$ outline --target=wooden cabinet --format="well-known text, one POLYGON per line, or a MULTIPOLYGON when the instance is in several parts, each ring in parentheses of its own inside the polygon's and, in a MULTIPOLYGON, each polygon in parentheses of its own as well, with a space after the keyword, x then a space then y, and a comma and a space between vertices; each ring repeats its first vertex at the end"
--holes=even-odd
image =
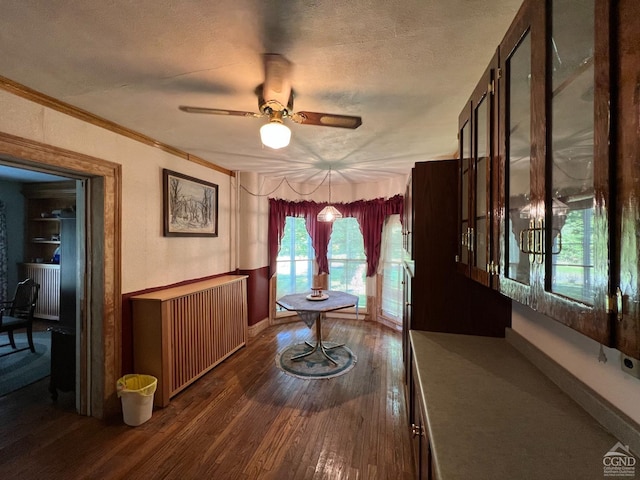
POLYGON ((502 173, 500 207, 504 213, 501 223, 500 290, 515 300, 558 320, 606 345, 611 343, 610 317, 607 310, 608 268, 610 261, 610 227, 608 215, 610 151, 602 146, 609 143, 608 130, 609 114, 596 115, 609 101, 608 49, 602 47, 608 43, 609 15, 595 16, 596 9, 607 3, 599 0, 581 2, 554 0, 550 2, 525 2, 499 47, 500 67, 499 142, 502 173), (594 82, 598 76, 603 82, 594 82))
POLYGON ((405 373, 409 364, 408 333, 410 329, 475 335, 504 336, 504 328, 510 325, 511 309, 510 300, 484 286, 472 281, 458 271, 456 262, 458 222, 457 190, 458 184, 458 159, 415 163, 411 176, 411 191, 405 199, 410 205, 412 224, 410 228, 413 247, 412 260, 405 260, 404 277, 403 338, 405 373))
POLYGON ((485 286, 497 287, 498 283, 496 279, 497 267, 497 223, 495 218, 497 213, 498 158, 497 153, 497 114, 496 77, 498 70, 498 54, 496 53, 469 100, 459 117, 459 170, 458 253, 456 258, 459 271, 485 286))
POLYGON ((409 407, 410 417, 410 423, 415 471, 417 472, 417 480, 436 480, 436 476, 433 468, 430 442, 428 435, 427 415, 416 375, 416 368, 412 359, 411 368, 411 376, 409 385, 410 397, 409 407))
POLYGON ((456 217, 457 161, 453 159, 416 163, 412 171, 411 191, 408 198, 412 221, 409 227, 413 243, 412 261, 405 262, 405 293, 407 297, 404 305, 411 307, 405 312, 409 319, 404 322, 409 329, 442 331, 448 328, 453 328, 453 323, 460 320, 457 297, 463 288, 463 277, 457 274, 455 262, 456 246, 456 217))
POLYGON ((601 0, 552 0, 548 2, 525 0, 459 119, 460 152, 458 178, 459 190, 457 270, 479 283, 496 287, 505 295, 575 329, 601 343, 610 345, 633 357, 640 358, 640 264, 637 245, 640 189, 640 155, 637 74, 640 64, 640 27, 638 2, 601 0))

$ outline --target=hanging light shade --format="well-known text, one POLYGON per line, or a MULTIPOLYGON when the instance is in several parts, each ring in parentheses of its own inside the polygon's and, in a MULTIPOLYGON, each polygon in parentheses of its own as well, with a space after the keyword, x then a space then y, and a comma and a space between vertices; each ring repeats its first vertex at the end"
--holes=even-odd
POLYGON ((291 136, 291 132, 289 128, 283 124, 281 120, 277 119, 272 119, 260 128, 260 132, 261 140, 264 145, 273 149, 279 149, 285 147, 289 144, 291 136))
POLYGON ((331 205, 331 167, 328 174, 329 178, 329 204, 320 211, 317 216, 317 220, 323 222, 331 222, 336 219, 343 218, 341 212, 331 205))
POLYGON ((342 218, 342 214, 332 205, 327 205, 318 213, 317 217, 318 221, 325 222, 331 222, 338 218, 342 218))

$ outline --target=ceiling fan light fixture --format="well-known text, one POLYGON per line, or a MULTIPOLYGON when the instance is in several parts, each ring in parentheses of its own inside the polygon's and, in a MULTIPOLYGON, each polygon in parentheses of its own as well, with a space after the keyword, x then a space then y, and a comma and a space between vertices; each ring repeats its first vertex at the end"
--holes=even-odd
POLYGON ((260 134, 263 145, 273 149, 279 149, 289 145, 291 136, 291 132, 289 128, 283 124, 281 120, 277 119, 272 119, 260 128, 260 134))

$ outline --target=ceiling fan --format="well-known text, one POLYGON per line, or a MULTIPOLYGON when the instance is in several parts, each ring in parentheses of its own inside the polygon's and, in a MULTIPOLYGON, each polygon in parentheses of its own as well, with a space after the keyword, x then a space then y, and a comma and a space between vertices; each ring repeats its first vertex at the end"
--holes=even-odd
POLYGON ((180 110, 191 113, 255 117, 268 117, 269 121, 261 127, 260 131, 262 143, 268 147, 276 149, 284 147, 289 144, 291 133, 288 127, 284 126, 284 120, 289 119, 300 124, 334 127, 354 129, 359 127, 362 123, 362 117, 303 111, 293 112, 293 100, 294 96, 290 77, 292 65, 284 56, 277 54, 264 54, 264 66, 265 76, 264 83, 258 86, 254 91, 258 98, 259 113, 233 110, 186 106, 179 106, 180 110))

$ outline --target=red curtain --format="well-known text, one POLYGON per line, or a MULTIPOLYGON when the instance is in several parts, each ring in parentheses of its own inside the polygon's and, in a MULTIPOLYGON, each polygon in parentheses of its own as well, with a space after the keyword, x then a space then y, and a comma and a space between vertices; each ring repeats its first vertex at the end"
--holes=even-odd
MULTIPOLYGON (((329 273, 327 254, 328 245, 331 234, 333 222, 317 222, 317 213, 328 204, 309 201, 292 202, 278 199, 269 199, 269 225, 268 236, 270 277, 276 273, 276 261, 284 231, 287 216, 304 217, 307 231, 310 235, 320 273, 329 273)), ((403 204, 403 195, 397 195, 389 199, 380 198, 372 200, 332 204, 346 217, 353 217, 357 219, 363 236, 365 253, 367 260, 367 276, 372 276, 376 273, 381 252, 382 230, 385 218, 392 214, 402 214, 403 204)))

